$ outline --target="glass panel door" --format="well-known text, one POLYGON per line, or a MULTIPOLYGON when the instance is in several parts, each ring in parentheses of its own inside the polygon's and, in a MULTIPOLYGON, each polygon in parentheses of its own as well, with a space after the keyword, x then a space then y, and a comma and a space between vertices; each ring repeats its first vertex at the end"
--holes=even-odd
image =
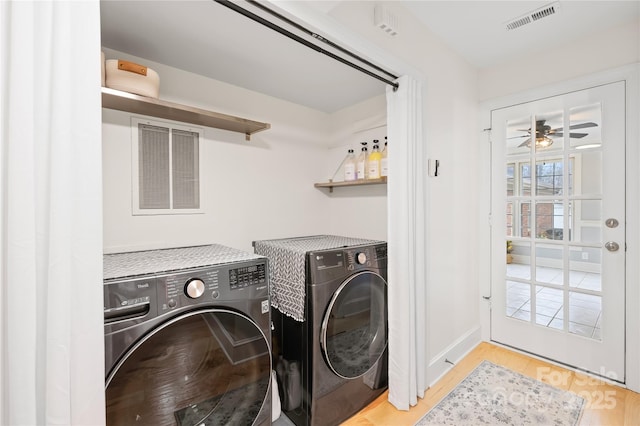
POLYGON ((624 210, 624 146, 624 83, 617 83, 497 110, 492 112, 492 253, 492 339, 496 341, 618 380, 624 381, 624 210), (506 264, 504 258, 505 245, 507 252, 506 264))

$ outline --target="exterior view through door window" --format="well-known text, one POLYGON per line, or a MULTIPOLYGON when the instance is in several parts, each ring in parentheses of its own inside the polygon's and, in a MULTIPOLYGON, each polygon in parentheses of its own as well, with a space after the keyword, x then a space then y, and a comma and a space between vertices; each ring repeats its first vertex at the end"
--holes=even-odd
POLYGON ((601 336, 602 307, 600 250, 601 202, 602 185, 599 176, 601 161, 600 127, 601 105, 597 103, 570 109, 568 124, 562 111, 551 111, 534 117, 527 116, 507 122, 506 207, 506 244, 508 252, 506 274, 506 313, 509 317, 599 340, 601 336), (569 143, 564 142, 565 123, 570 133, 569 143))
POLYGON ((492 110, 491 244, 492 248, 491 273, 491 340, 621 382, 625 381, 625 277, 626 273, 625 232, 625 82, 617 82, 492 110))

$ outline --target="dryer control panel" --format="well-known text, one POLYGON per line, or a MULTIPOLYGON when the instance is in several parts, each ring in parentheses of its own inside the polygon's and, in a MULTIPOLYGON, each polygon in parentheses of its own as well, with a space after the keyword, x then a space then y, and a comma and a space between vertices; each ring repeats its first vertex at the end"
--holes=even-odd
POLYGON ((313 283, 320 283, 344 276, 345 272, 355 272, 367 269, 376 270, 386 267, 387 254, 386 243, 379 244, 348 247, 337 249, 317 251, 307 253, 307 272, 313 279, 313 283))

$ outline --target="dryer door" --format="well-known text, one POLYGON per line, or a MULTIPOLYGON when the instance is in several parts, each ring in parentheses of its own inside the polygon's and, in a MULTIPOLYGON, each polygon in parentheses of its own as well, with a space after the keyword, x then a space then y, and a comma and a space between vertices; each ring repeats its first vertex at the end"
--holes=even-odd
POLYGON ((235 312, 222 309, 208 309, 187 313, 159 326, 133 345, 111 371, 106 382, 106 395, 107 425, 143 424, 148 425, 213 425, 262 423, 255 419, 264 417, 265 410, 261 410, 269 392, 271 364, 268 342, 260 329, 248 318, 235 312))
POLYGON ((353 379, 361 376, 374 367, 380 358, 384 355, 387 343, 387 283, 379 274, 369 271, 365 271, 354 274, 342 283, 331 299, 323 320, 321 334, 321 345, 324 357, 332 371, 342 378, 353 379))

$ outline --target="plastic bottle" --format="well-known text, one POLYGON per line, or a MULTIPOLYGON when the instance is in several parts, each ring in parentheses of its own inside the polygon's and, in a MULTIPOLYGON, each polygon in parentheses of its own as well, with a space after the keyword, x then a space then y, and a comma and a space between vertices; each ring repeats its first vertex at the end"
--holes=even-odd
POLYGON ((366 179, 367 167, 368 155, 367 142, 361 142, 362 147, 361 152, 357 160, 357 164, 356 179, 361 180, 366 179))
POLYGON ((353 149, 349 149, 347 156, 344 163, 344 181, 352 181, 356 180, 356 158, 353 149))
POLYGON ((387 177, 388 175, 388 161, 387 156, 388 152, 387 147, 387 138, 385 135, 385 141, 383 151, 381 152, 380 167, 380 176, 383 177, 387 177))
POLYGON ((369 156, 368 167, 368 179, 380 179, 380 166, 381 154, 379 150, 378 140, 374 140, 373 143, 374 143, 372 151, 369 156))

